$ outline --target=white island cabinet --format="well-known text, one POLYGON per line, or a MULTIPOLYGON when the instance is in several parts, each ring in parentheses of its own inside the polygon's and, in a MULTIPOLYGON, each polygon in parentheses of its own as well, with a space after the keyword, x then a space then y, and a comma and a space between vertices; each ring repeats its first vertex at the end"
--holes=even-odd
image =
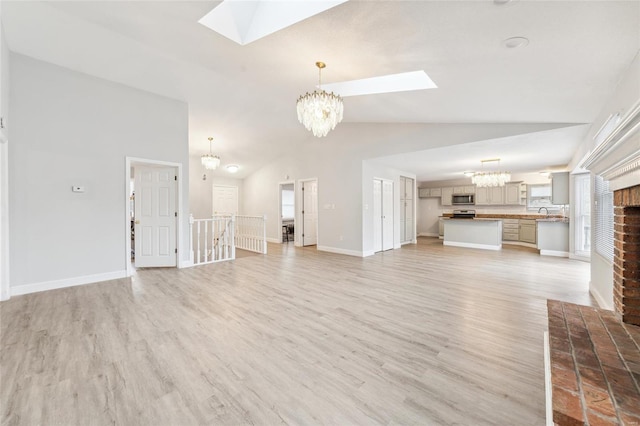
POLYGON ((569 220, 549 218, 551 219, 537 219, 537 247, 541 255, 565 257, 569 257, 569 220))
POLYGON ((444 245, 493 250, 500 250, 502 245, 502 220, 498 219, 452 219, 443 221, 444 229, 444 245))

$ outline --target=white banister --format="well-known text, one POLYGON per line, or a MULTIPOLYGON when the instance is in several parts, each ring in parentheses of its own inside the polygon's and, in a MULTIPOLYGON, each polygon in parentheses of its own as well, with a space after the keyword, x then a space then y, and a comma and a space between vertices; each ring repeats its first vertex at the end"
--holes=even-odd
POLYGON ((236 225, 233 227, 233 237, 234 241, 233 250, 235 253, 235 248, 246 250, 263 254, 267 254, 266 229, 266 215, 259 216, 237 215, 214 215, 213 218, 226 218, 232 221, 236 225))
POLYGON ((229 260, 235 259, 234 234, 234 222, 232 217, 216 217, 209 219, 195 219, 190 214, 190 255, 191 265, 197 265, 229 260))

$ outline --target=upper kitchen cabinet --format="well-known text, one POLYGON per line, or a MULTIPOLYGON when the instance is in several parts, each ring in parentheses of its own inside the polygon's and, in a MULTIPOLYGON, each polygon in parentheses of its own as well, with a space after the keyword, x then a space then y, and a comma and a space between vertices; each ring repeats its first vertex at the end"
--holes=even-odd
POLYGON ((457 186, 453 188, 453 194, 475 194, 475 185, 469 185, 465 186, 457 186))
POLYGON ((569 172, 560 172, 558 173, 551 173, 552 199, 552 205, 569 205, 569 172))
POLYGON ((441 204, 444 206, 451 206, 452 204, 452 197, 454 188, 452 187, 445 187, 447 188, 442 188, 441 195, 441 204))
POLYGON ((476 187, 475 198, 475 205, 500 205, 504 204, 504 187, 498 187, 476 187))
POLYGON ((504 192, 504 204, 509 205, 524 205, 526 202, 526 184, 519 182, 511 182, 506 184, 505 183, 504 192))

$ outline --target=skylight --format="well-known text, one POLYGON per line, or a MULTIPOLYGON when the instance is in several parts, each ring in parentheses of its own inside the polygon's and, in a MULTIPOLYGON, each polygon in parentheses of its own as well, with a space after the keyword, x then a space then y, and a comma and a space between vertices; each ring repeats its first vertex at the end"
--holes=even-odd
POLYGON ((328 92, 333 92, 343 97, 352 96, 407 91, 437 88, 437 86, 429 77, 425 71, 414 71, 370 78, 327 84, 322 84, 322 89, 328 92))
POLYGON ((298 0, 225 0, 204 16, 198 22, 241 45, 245 45, 343 3, 348 0, 316 0, 312 1, 298 0))

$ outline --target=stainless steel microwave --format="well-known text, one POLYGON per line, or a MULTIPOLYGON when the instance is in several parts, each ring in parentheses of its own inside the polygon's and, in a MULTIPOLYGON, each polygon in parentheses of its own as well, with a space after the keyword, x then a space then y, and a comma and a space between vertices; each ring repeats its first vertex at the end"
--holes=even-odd
POLYGON ((474 205, 475 203, 475 195, 473 194, 453 194, 452 197, 452 204, 455 205, 474 205))

